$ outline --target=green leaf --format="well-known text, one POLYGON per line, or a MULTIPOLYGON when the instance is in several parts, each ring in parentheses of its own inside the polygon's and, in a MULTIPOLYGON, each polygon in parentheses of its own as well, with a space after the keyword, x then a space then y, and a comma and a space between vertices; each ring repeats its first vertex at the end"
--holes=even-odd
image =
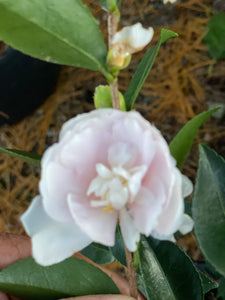
POLYGON ((140 275, 140 271, 138 274, 137 272, 137 284, 138 290, 142 293, 145 298, 147 298, 147 295, 145 287, 145 283, 144 278, 140 275))
POLYGON ((107 264, 113 262, 115 259, 110 250, 109 247, 104 246, 96 243, 93 243, 81 251, 82 254, 90 259, 96 263, 100 265, 107 264))
POLYGON ((66 297, 99 294, 119 294, 120 292, 115 284, 108 275, 96 267, 82 260, 73 257, 66 260, 61 263, 47 267, 43 267, 35 263, 32 258, 26 258, 18 262, 11 265, 0 272, 0 290, 11 295, 15 295, 24 299, 45 300, 57 299, 66 297))
POLYGON ((110 248, 111 251, 116 260, 125 266, 126 266, 126 259, 125 248, 123 240, 119 226, 118 225, 116 232, 115 242, 115 246, 111 247, 110 248))
POLYGON ((224 39, 225 33, 225 13, 217 13, 219 14, 214 14, 211 18, 211 19, 207 25, 208 29, 208 32, 204 39, 204 42, 208 45, 209 49, 209 53, 212 58, 216 60, 225 57, 225 37, 224 39))
POLYGON ((178 133, 174 138, 170 144, 169 146, 170 148, 171 155, 176 159, 178 168, 180 168, 183 164, 190 150, 193 143, 198 130, 201 125, 215 112, 219 109, 221 108, 221 106, 217 106, 217 107, 211 109, 207 111, 201 113, 185 124, 185 125, 178 133))
POLYGON ((195 232, 198 243, 201 250, 206 259, 220 274, 225 275, 225 179, 225 160, 214 151, 204 145, 200 145, 199 149, 200 155, 198 172, 194 195, 192 202, 192 215, 195 225, 195 232))
POLYGON ((0 147, 0 153, 8 154, 12 156, 20 159, 26 162, 35 166, 40 167, 41 155, 40 155, 36 153, 29 152, 18 150, 12 149, 8 149, 0 147))
POLYGON ((124 96, 126 103, 127 110, 131 110, 140 91, 154 63, 161 45, 163 43, 169 39, 178 36, 178 34, 172 31, 166 29, 162 29, 161 31, 160 38, 156 46, 155 46, 146 53, 144 57, 141 61, 133 77, 127 90, 124 95, 124 96))
POLYGON ((47 61, 55 63, 75 66, 100 71, 107 76, 106 63, 107 50, 103 38, 96 21, 87 7, 79 0, 20 0, 16 1, 12 0, 0 0, 0 39, 14 48, 34 57, 47 61))
POLYGON ((143 238, 140 244, 139 252, 140 254, 140 273, 144 282, 144 288, 148 300, 157 300, 161 299, 166 300, 202 300, 203 298, 201 282, 199 275, 189 257, 174 244, 170 242, 160 242, 149 238, 147 239, 143 238))
POLYGON ((199 270, 198 271, 199 275, 201 280, 203 289, 203 293, 206 294, 208 292, 213 289, 218 288, 219 284, 219 283, 213 280, 208 276, 204 273, 199 270))
POLYGON ((222 278, 220 281, 218 290, 217 291, 217 295, 218 299, 223 300, 225 300, 225 278, 222 278))

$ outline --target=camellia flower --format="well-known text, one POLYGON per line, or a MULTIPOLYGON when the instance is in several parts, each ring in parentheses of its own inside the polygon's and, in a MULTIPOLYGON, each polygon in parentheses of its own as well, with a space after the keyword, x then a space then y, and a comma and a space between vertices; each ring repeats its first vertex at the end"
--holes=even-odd
POLYGON ((114 66, 121 67, 125 67, 126 58, 132 54, 141 51, 152 39, 154 32, 153 28, 149 27, 148 29, 143 28, 141 24, 137 22, 137 24, 130 26, 126 26, 120 31, 115 34, 112 40, 112 45, 109 53, 108 59, 109 65, 114 66))
POLYGON ((175 167, 175 160, 171 157, 168 145, 157 129, 148 122, 137 112, 124 112, 110 108, 96 110, 85 114, 79 115, 65 123, 61 131, 59 141, 46 151, 42 160, 42 174, 40 184, 40 195, 35 198, 29 208, 21 218, 25 229, 32 239, 33 256, 39 264, 48 265, 59 262, 93 242, 100 243, 107 246, 113 246, 115 242, 115 232, 118 222, 126 247, 131 251, 135 251, 141 234, 150 235, 162 240, 172 240, 174 233, 178 230, 185 234, 191 230, 193 226, 191 218, 184 214, 184 197, 191 193, 193 184, 175 167))

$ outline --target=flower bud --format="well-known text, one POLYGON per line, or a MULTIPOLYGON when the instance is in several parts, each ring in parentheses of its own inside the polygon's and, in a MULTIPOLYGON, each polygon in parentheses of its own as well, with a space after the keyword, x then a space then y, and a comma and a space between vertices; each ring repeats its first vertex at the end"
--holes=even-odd
POLYGON ((154 32, 152 26, 147 29, 143 28, 141 24, 137 22, 137 24, 130 26, 125 27, 120 31, 115 34, 112 40, 112 46, 109 52, 108 56, 108 60, 109 66, 117 66, 121 68, 125 68, 130 62, 126 59, 132 54, 142 50, 152 39, 154 32))
POLYGON ((165 4, 170 3, 175 3, 177 1, 175 0, 163 0, 164 5, 165 4))
MULTIPOLYGON (((95 89, 94 100, 95 107, 98 109, 101 108, 112 108, 112 100, 111 91, 109 86, 100 85, 95 89)), ((126 111, 126 106, 124 98, 121 92, 119 92, 120 108, 122 111, 126 111)))

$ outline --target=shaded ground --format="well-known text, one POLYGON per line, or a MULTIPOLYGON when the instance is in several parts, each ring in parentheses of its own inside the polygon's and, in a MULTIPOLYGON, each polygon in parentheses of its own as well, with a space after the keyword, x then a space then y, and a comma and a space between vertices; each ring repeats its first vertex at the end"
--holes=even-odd
MULTIPOLYGON (((202 42, 205 32, 205 27, 210 17, 210 9, 211 1, 203 0, 192 0, 182 1, 176 5, 163 5, 160 1, 148 0, 137 1, 133 0, 124 0, 122 8, 122 27, 140 21, 146 26, 154 26, 156 32, 153 41, 149 48, 157 41, 161 27, 167 28, 179 33, 179 37, 168 42, 160 50, 156 63, 139 96, 135 108, 159 128, 169 142, 173 137, 186 122, 200 112, 218 104, 225 104, 224 94, 225 90, 225 60, 214 63, 207 53, 207 48, 202 42), (211 64, 215 64, 210 75, 208 69, 211 64)), ((86 112, 94 108, 92 99, 94 90, 97 85, 106 83, 103 77, 95 72, 71 67, 64 67, 55 92, 36 112, 15 126, 4 126, 0 128, 0 145, 5 147, 37 152, 41 154, 47 147, 57 140, 58 132, 65 121, 79 113, 86 112)), ((30 200, 38 193, 39 169, 30 166, 16 159, 11 158, 6 155, 0 155, 0 162, 0 230, 20 233, 24 232, 18 219, 29 204, 30 200)), ((205 124, 199 132, 194 146, 183 168, 183 172, 194 180, 196 174, 198 154, 196 145, 200 142, 206 143, 225 157, 225 118, 222 113, 218 118, 213 118, 205 124)), ((120 90, 124 93, 134 72, 144 53, 134 55, 131 65, 121 73, 119 79, 120 90)), ((98 1, 87 0, 86 2, 99 20, 105 36, 106 16, 98 5, 98 1)), ((194 259, 198 260, 202 258, 194 242, 191 234, 181 242, 194 259)), ((222 12, 224 1, 214 1, 214 9, 222 12)), ((0 52, 5 50, 2 46, 0 52)))

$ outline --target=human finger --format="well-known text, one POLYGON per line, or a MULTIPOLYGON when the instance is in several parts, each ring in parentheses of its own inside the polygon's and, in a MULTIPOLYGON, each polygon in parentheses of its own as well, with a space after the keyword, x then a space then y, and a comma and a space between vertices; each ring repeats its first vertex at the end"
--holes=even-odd
POLYGON ((7 233, 0 233, 0 270, 17 261, 26 257, 32 256, 31 255, 31 242, 29 238, 25 236, 21 236, 13 234, 7 233))
MULTIPOLYGON (((82 260, 84 260, 94 265, 100 269, 108 275, 115 283, 118 287, 122 295, 129 296, 130 296, 130 292, 129 285, 126 279, 122 277, 118 274, 102 266, 98 265, 86 257, 79 253, 76 253, 74 256, 82 260)), ((146 299, 139 291, 138 294, 138 300, 146 300, 146 299)))

